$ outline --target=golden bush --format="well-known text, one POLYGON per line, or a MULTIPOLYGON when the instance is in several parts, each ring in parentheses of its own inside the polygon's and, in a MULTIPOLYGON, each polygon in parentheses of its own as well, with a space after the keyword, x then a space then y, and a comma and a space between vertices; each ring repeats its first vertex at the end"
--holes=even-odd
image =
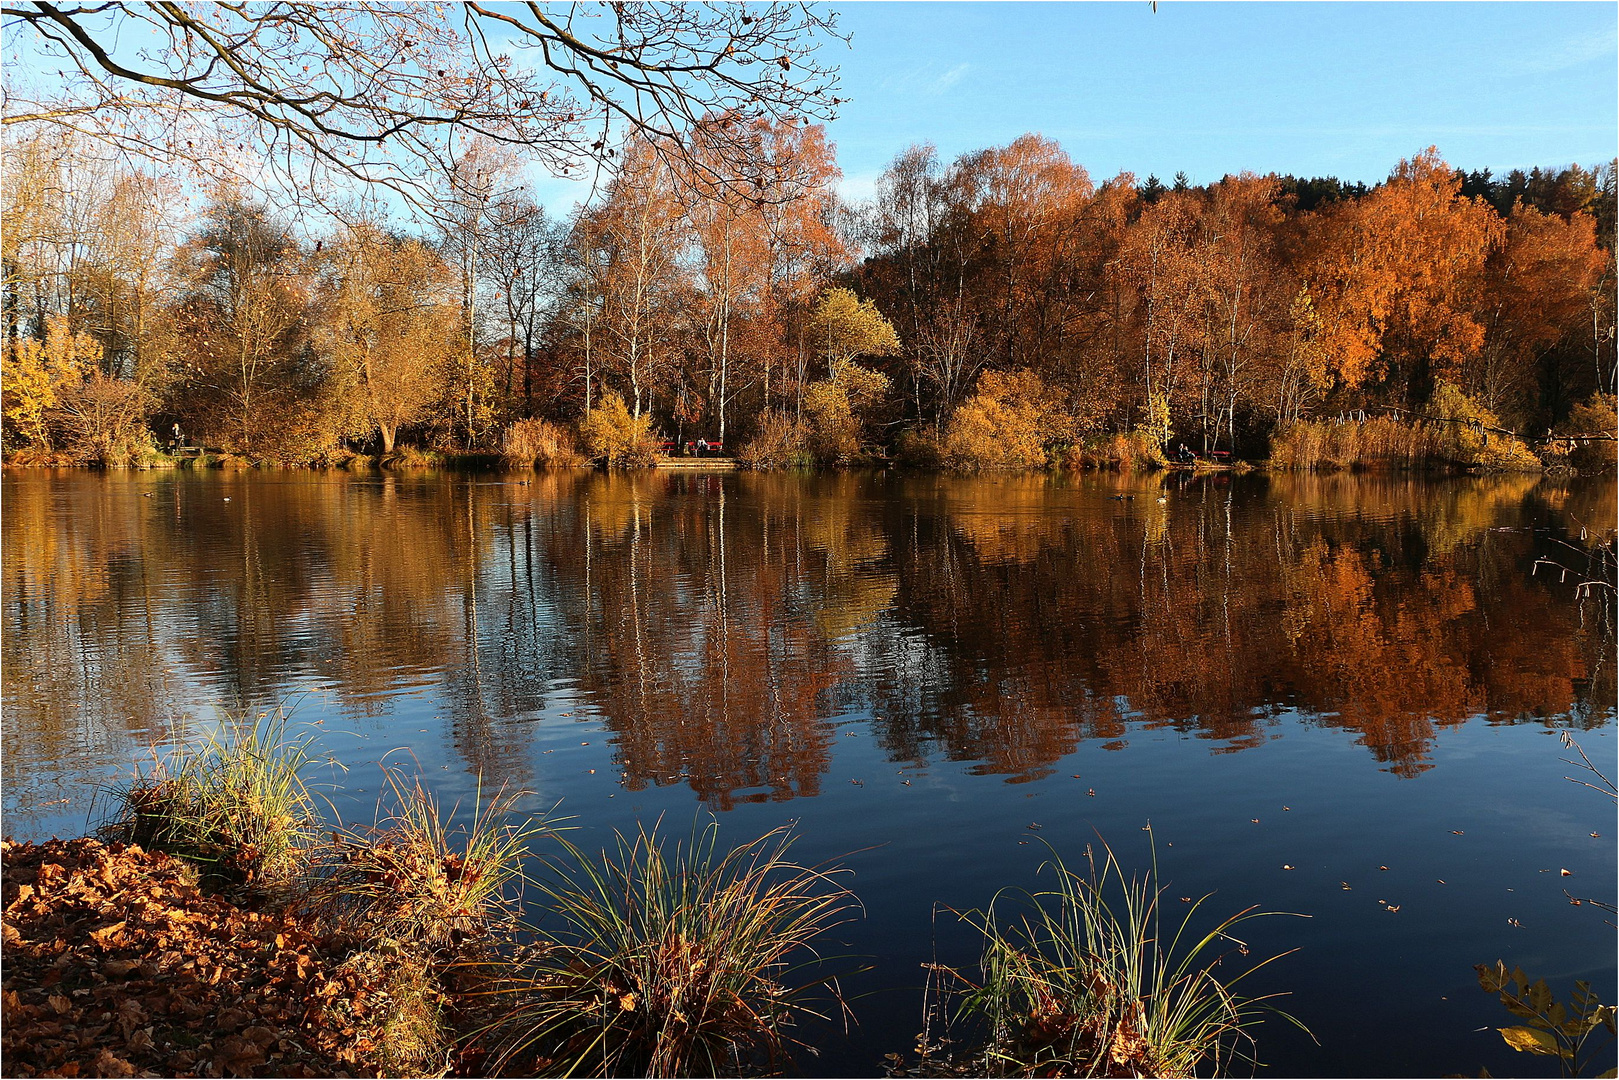
POLYGON ((651 466, 656 463, 660 455, 659 439, 652 426, 652 417, 646 413, 636 416, 629 411, 621 395, 609 391, 603 394, 599 404, 587 412, 580 422, 579 431, 587 457, 613 467, 651 466))
POLYGON ((1047 465, 1047 446, 1071 440, 1073 426, 1053 395, 1035 373, 1025 371, 1003 372, 987 371, 980 378, 976 393, 957 409, 946 428, 942 451, 945 464, 957 469, 1030 469, 1047 465))

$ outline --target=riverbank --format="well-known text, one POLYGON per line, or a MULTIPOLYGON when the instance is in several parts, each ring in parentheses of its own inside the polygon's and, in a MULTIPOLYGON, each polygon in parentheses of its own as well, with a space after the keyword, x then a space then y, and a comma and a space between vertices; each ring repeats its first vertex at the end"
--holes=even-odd
POLYGON ((404 956, 376 958, 323 928, 316 919, 259 895, 203 892, 195 868, 177 858, 135 846, 83 838, 39 844, 4 842, 4 1029, 0 1047, 7 1076, 86 1076, 185 1075, 306 1077, 446 1073, 463 1064, 433 1037, 441 1013, 477 1004, 462 995, 452 1000, 404 956))

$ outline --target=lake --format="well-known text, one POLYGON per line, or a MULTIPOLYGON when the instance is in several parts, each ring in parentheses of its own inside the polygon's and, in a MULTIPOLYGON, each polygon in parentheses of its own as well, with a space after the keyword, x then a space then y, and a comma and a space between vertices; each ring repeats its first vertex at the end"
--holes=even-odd
POLYGON ((796 822, 799 861, 841 860, 864 913, 834 933, 856 1026, 804 1033, 822 1049, 807 1074, 876 1075, 885 1052, 909 1052, 922 1025, 924 962, 972 968, 976 946, 948 909, 981 908, 1002 888, 1031 887, 1051 849, 1075 864, 1101 840, 1137 873, 1156 855, 1169 906, 1213 893, 1200 911, 1226 916, 1250 905, 1302 915, 1247 923, 1252 959, 1296 949, 1243 984, 1248 993, 1277 992, 1318 1041, 1275 1021, 1258 1029, 1258 1054, 1273 1076, 1557 1075, 1485 1029, 1514 1021, 1476 982, 1472 965, 1504 958, 1566 993, 1582 977, 1615 1000, 1615 933, 1602 912, 1568 897, 1615 897, 1615 803, 1578 783, 1559 735, 1570 731, 1596 763, 1616 761, 1613 594, 1577 590, 1586 562, 1580 538, 1614 526, 1612 479, 1186 474, 970 478, 892 473, 380 474, 191 471, 128 473, 30 470, 3 477, 3 828, 21 840, 82 833, 104 811, 103 789, 175 733, 215 724, 224 709, 288 706, 334 762, 314 778, 344 818, 371 821, 386 759, 415 769, 450 804, 505 785, 525 789, 524 811, 570 816, 574 842, 596 849, 639 822, 685 836, 700 813, 716 815, 727 843, 796 822))

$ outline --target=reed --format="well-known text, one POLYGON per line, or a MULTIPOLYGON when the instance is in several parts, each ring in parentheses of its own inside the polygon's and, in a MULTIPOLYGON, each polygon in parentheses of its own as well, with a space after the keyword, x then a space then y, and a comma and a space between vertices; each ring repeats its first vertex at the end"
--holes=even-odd
POLYGON ((218 729, 155 758, 151 768, 118 793, 116 817, 106 828, 112 836, 201 863, 226 879, 265 885, 290 883, 301 871, 307 849, 319 826, 319 815, 303 776, 312 759, 309 749, 312 736, 290 737, 287 710, 279 707, 253 716, 248 711, 227 716, 218 729))
POLYGON ((1271 958, 1224 982, 1213 971, 1229 954, 1249 952, 1234 932, 1241 923, 1270 913, 1249 908, 1220 920, 1203 933, 1193 928, 1208 895, 1190 904, 1178 920, 1165 915, 1155 862, 1148 876, 1127 878, 1112 851, 1104 845, 1101 864, 1088 846, 1086 874, 1072 872, 1056 855, 1041 868, 1056 878, 1050 890, 1022 894, 1018 913, 1010 920, 1002 916, 1003 902, 1016 894, 1001 892, 987 909, 962 915, 985 936, 981 982, 963 981, 956 1018, 979 1025, 988 1034, 969 1070, 991 1076, 1194 1076, 1203 1067, 1220 1076, 1239 1060, 1253 1062, 1253 1026, 1268 1013, 1286 1017, 1265 998, 1245 999, 1232 988, 1271 958))
POLYGON ((753 436, 737 453, 738 464, 745 468, 760 469, 807 467, 814 464, 814 458, 808 446, 809 435, 804 425, 782 411, 771 409, 761 414, 753 436))
POLYGON ((1279 433, 1272 441, 1270 463, 1272 467, 1293 469, 1378 468, 1414 469, 1444 467, 1493 471, 1539 471, 1542 463, 1523 442, 1501 430, 1499 418, 1452 384, 1440 380, 1421 416, 1410 420, 1381 416, 1357 420, 1327 419, 1295 423, 1279 433))
POLYGON ((856 901, 828 872, 788 861, 792 837, 781 828, 726 853, 717 849, 717 822, 672 847, 654 831, 618 837, 617 852, 592 859, 564 841, 570 863, 553 862, 541 888, 559 925, 536 955, 521 984, 506 1035, 502 1062, 555 1073, 662 1077, 731 1075, 784 1062, 793 1043, 788 1030, 804 1015, 819 1015, 809 995, 817 989, 836 991, 811 943, 845 918, 856 901))
POLYGON ((1375 417, 1359 422, 1342 422, 1332 419, 1299 422, 1288 427, 1273 440, 1269 463, 1274 467, 1304 470, 1360 467, 1419 468, 1439 461, 1444 442, 1439 426, 1405 422, 1389 417, 1375 417))
POLYGON ((1159 468, 1167 462, 1160 448, 1145 432, 1137 431, 1089 437, 1069 447, 1060 457, 1062 466, 1070 469, 1103 468, 1126 472, 1159 468))
POLYGON ((310 886, 311 902, 332 926, 363 940, 389 940, 416 945, 436 954, 451 954, 514 919, 518 899, 511 887, 522 878, 522 861, 532 840, 550 830, 544 819, 521 826, 509 822, 514 803, 523 793, 502 791, 486 801, 480 789, 470 821, 461 826, 451 826, 457 807, 445 815, 436 796, 395 766, 384 766, 387 794, 393 806, 380 810, 375 825, 366 828, 337 830, 322 856, 324 866, 310 886))
POLYGON ((502 455, 508 465, 521 468, 544 467, 570 467, 585 464, 585 458, 579 451, 571 433, 564 426, 539 418, 529 418, 516 421, 506 429, 502 437, 502 455))

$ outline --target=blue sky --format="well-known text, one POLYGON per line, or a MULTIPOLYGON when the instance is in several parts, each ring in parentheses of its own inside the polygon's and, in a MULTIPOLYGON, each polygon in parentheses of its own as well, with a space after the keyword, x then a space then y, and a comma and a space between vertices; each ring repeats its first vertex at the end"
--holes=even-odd
POLYGON ((1465 168, 1595 163, 1615 156, 1619 129, 1619 5, 1604 3, 1185 3, 1163 0, 1154 12, 1147 3, 857 3, 838 5, 841 29, 854 35, 850 48, 834 45, 849 102, 828 130, 838 149, 848 195, 861 196, 898 152, 913 142, 932 141, 944 160, 1034 131, 1055 139, 1099 181, 1123 169, 1168 180, 1179 169, 1200 183, 1243 169, 1377 181, 1401 159, 1435 143, 1451 163, 1465 168))

